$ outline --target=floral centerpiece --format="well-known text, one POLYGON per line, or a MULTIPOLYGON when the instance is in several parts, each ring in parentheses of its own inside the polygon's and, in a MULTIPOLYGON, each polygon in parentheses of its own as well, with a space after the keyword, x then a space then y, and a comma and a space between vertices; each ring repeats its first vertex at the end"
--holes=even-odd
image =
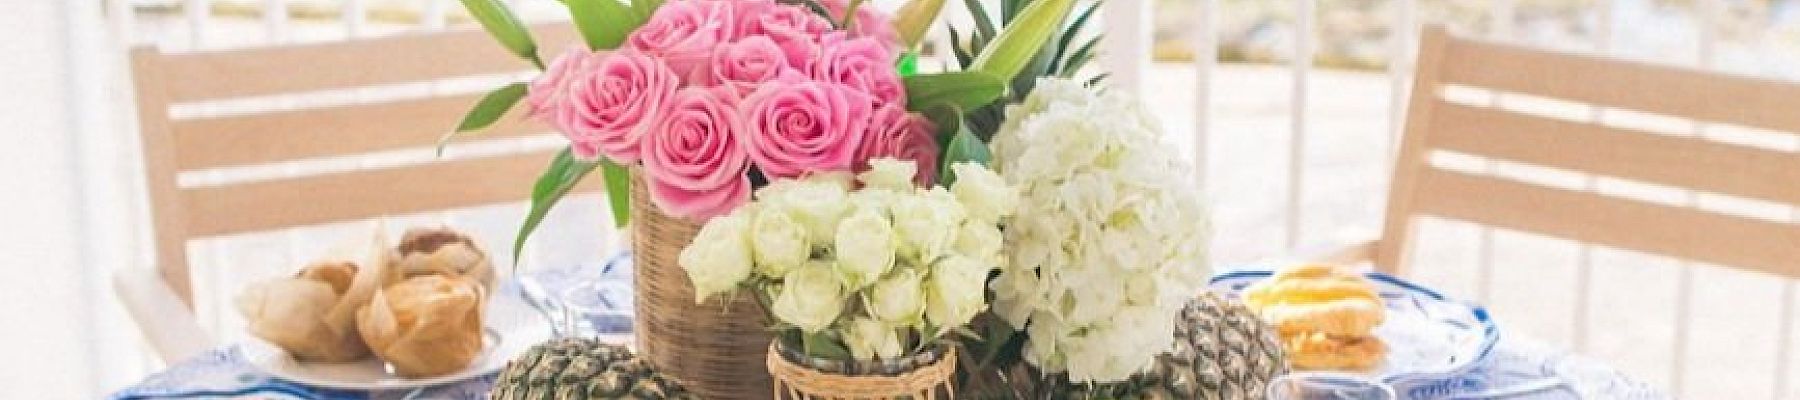
POLYGON ((916 163, 885 158, 872 161, 872 168, 857 177, 863 188, 852 191, 847 174, 816 174, 797 180, 779 180, 757 191, 755 203, 708 222, 692 243, 680 253, 680 262, 697 289, 697 301, 724 294, 752 296, 770 312, 778 351, 767 356, 778 385, 814 397, 895 398, 932 391, 949 380, 954 364, 951 347, 937 340, 961 328, 986 307, 984 286, 991 271, 1003 263, 1001 223, 1012 214, 1019 195, 996 174, 975 162, 952 165, 959 179, 949 187, 916 188, 916 163), (828 385, 785 371, 801 366, 833 375, 836 382, 828 385), (941 374, 933 380, 886 382, 917 368, 941 374), (901 387, 894 392, 869 392, 882 387, 901 387), (859 389, 856 378, 872 382, 859 389))
POLYGON ((1073 6, 1073 0, 1037 0, 1009 11, 1010 25, 985 39, 981 52, 969 54, 962 70, 928 74, 911 74, 911 51, 943 5, 944 0, 912 0, 891 16, 855 0, 564 0, 584 44, 544 63, 529 30, 498 0, 461 0, 472 16, 509 51, 544 71, 531 81, 509 84, 481 98, 455 131, 472 133, 492 124, 521 102, 526 115, 556 129, 570 142, 532 186, 532 204, 513 246, 515 255, 551 208, 595 170, 604 179, 616 225, 633 219, 638 344, 650 361, 707 397, 766 391, 732 384, 758 380, 763 339, 751 303, 724 314, 689 303, 697 292, 677 267, 678 251, 694 240, 701 224, 746 207, 757 188, 791 178, 866 171, 872 158, 885 157, 916 162, 915 185, 953 182, 957 163, 987 161, 987 145, 962 124, 968 110, 986 109, 1006 94, 1009 80, 1031 66, 1073 6))

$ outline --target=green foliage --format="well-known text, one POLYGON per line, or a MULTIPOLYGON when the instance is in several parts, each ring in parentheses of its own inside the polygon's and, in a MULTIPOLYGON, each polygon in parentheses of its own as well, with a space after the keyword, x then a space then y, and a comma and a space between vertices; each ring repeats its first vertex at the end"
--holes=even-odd
MULTIPOLYGON (((1062 13, 1053 26, 1060 26, 1060 31, 1052 33, 1035 48, 1009 51, 1011 57, 1023 58, 1029 54, 1029 60, 1020 63, 1018 71, 1010 77, 1008 94, 1003 103, 1020 101, 1029 94, 1039 77, 1055 77, 1078 78, 1095 57, 1100 35, 1082 40, 1083 30, 1103 5, 1105 0, 1098 0, 1074 13, 1062 13)), ((963 31, 950 26, 951 53, 963 70, 979 69, 985 71, 1004 69, 989 54, 1005 40, 1009 43, 1020 39, 1003 39, 1004 32, 997 33, 994 27, 997 22, 1003 27, 1002 31, 1012 31, 1023 22, 1032 20, 1032 7, 1047 3, 1058 3, 1058 0, 1002 0, 999 5, 1001 19, 995 20, 981 0, 965 0, 974 21, 974 29, 963 31), (977 67, 983 55, 988 57, 987 64, 977 67)), ((1004 104, 991 104, 981 107, 968 109, 967 124, 977 137, 988 141, 998 129, 1004 117, 1004 104)), ((1107 74, 1098 74, 1087 78, 1090 85, 1098 84, 1106 79, 1107 74)))
POLYGON ((597 167, 600 163, 577 160, 569 149, 565 149, 556 155, 552 162, 536 182, 531 193, 531 206, 526 218, 515 238, 513 248, 515 268, 521 258, 521 251, 525 242, 553 206, 576 186, 583 178, 597 167))
POLYGON ((511 53, 529 61, 541 69, 543 64, 536 53, 536 46, 524 24, 499 0, 461 0, 461 2, 476 21, 511 53))
POLYGON ((977 163, 985 166, 991 163, 992 155, 987 145, 966 128, 968 127, 963 125, 944 148, 942 164, 939 175, 939 183, 947 187, 955 183, 957 178, 951 166, 958 163, 971 162, 977 163))
POLYGON ((523 83, 514 83, 502 87, 483 96, 471 110, 461 120, 455 130, 443 136, 439 141, 437 149, 440 156, 445 145, 459 133, 479 130, 490 126, 513 107, 527 92, 527 85, 523 83))
MULTIPOLYGON (((1024 69, 1041 51, 1046 42, 1052 38, 1073 5, 1075 0, 1036 0, 1020 11, 1017 20, 1006 20, 1004 29, 988 43, 984 44, 986 48, 980 51, 968 69, 985 72, 1010 80, 1024 69)), ((1007 1, 1003 6, 1016 6, 1017 1, 1007 1)))
POLYGON ((615 0, 565 0, 565 4, 572 16, 573 21, 589 48, 595 50, 605 50, 617 48, 629 34, 643 24, 648 15, 640 15, 641 9, 627 6, 615 0))
POLYGON ((971 109, 989 104, 1004 94, 1007 86, 1002 79, 993 75, 977 71, 962 71, 942 73, 905 76, 903 80, 907 96, 908 108, 914 111, 921 111, 944 105, 951 105, 961 109, 971 109))

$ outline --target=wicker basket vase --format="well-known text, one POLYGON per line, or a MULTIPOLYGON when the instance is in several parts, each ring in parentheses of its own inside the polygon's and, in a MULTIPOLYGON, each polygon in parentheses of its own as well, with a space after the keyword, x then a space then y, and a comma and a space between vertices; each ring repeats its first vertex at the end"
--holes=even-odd
POLYGON ((649 199, 643 179, 634 170, 630 194, 633 237, 635 302, 635 335, 639 351, 659 370, 677 379, 692 392, 706 399, 764 398, 771 391, 769 375, 763 363, 770 337, 764 328, 763 313, 749 296, 738 296, 727 304, 729 296, 717 296, 703 303, 695 303, 695 291, 678 261, 678 254, 697 234, 702 224, 685 219, 662 214, 649 199))
POLYGON ((940 393, 954 400, 955 392, 951 379, 956 369, 956 352, 954 346, 945 346, 898 363, 875 363, 873 367, 847 366, 840 362, 811 359, 794 351, 784 350, 777 341, 769 345, 767 367, 773 377, 773 392, 775 399, 806 400, 827 400, 850 399, 860 400, 911 399, 937 399, 940 393))

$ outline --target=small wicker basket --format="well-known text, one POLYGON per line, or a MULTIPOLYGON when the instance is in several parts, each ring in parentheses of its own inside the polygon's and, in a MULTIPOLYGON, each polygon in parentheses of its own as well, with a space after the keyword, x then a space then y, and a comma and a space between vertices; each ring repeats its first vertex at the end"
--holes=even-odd
POLYGON ((630 194, 633 231, 636 341, 640 352, 657 369, 675 378, 691 391, 705 399, 760 398, 771 390, 768 372, 761 362, 771 338, 764 328, 763 312, 749 296, 717 296, 697 305, 694 287, 678 262, 679 252, 691 242, 701 227, 699 223, 661 213, 649 199, 643 180, 634 168, 630 194))
POLYGON ((951 379, 956 369, 956 346, 944 346, 935 359, 904 371, 891 374, 874 374, 852 375, 826 371, 790 360, 779 347, 779 343, 773 341, 768 347, 767 367, 773 378, 773 394, 776 399, 810 400, 839 399, 936 399, 940 392, 950 399, 955 399, 955 390, 951 379))

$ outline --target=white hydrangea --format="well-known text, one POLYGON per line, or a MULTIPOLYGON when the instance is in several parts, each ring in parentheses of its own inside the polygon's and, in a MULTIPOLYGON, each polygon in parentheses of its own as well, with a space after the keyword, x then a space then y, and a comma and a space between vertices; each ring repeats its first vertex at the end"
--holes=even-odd
POLYGON ((1028 333, 1026 360, 1048 371, 1068 372, 1075 382, 1105 382, 1122 380, 1147 366, 1172 344, 1173 322, 1186 299, 1202 289, 1210 272, 1207 265, 1208 216, 1185 164, 1165 141, 1159 125, 1137 101, 1122 94, 1092 90, 1072 80, 1044 79, 1024 102, 1007 108, 1007 121, 994 140, 996 170, 1022 193, 1015 216, 1005 232, 1006 262, 991 287, 996 293, 995 314, 1028 333))

